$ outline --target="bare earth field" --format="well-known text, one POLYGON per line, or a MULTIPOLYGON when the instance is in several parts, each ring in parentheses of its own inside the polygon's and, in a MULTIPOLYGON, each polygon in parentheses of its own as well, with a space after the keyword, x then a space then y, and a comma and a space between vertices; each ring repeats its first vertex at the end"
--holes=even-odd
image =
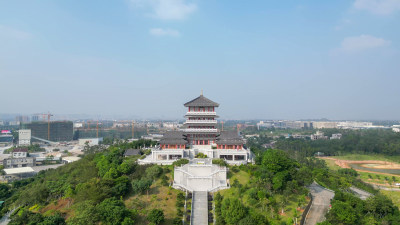
POLYGON ((395 163, 382 164, 378 164, 372 163, 370 164, 364 164, 360 166, 368 168, 385 169, 400 169, 400 165, 395 163))
MULTIPOLYGON (((361 166, 367 168, 384 169, 400 169, 400 164, 386 161, 374 160, 345 160, 329 157, 316 157, 325 160, 330 160, 334 161, 336 165, 342 168, 351 168, 349 164, 364 164, 361 166)), ((394 176, 400 177, 400 175, 394 175, 389 173, 377 172, 366 170, 354 169, 357 171, 372 173, 379 174, 394 176)))

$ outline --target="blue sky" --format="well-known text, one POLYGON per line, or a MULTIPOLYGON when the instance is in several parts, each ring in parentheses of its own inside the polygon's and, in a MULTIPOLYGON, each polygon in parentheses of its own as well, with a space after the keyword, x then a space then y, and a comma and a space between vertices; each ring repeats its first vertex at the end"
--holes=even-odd
POLYGON ((203 88, 205 96, 220 103, 220 115, 226 119, 299 119, 314 118, 347 119, 400 119, 400 73, 400 0, 270 1, 184 0, 52 1, 16 0, 12 1, 0 0, 0 86, 3 96, 0 107, 0 113, 34 113, 50 111, 54 114, 75 114, 118 115, 127 117, 172 119, 181 118, 184 111, 182 104, 198 96, 203 88))

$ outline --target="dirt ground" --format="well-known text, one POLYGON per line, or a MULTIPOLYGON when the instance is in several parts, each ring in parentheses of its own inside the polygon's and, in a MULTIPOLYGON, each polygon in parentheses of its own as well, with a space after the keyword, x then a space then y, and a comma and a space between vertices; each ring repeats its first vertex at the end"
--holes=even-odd
MULTIPOLYGON (((352 168, 348 165, 350 164, 371 164, 369 168, 379 168, 382 167, 381 169, 400 169, 400 165, 392 162, 373 160, 363 160, 359 161, 353 160, 342 160, 334 158, 328 157, 318 157, 316 158, 333 160, 334 161, 336 165, 340 166, 342 168, 352 168), (379 167, 378 166, 377 164, 379 164, 379 167)), ((400 175, 396 175, 388 173, 369 171, 370 170, 366 170, 354 169, 357 171, 371 173, 386 175, 400 177, 400 175)), ((365 166, 364 167, 368 168, 368 166, 369 165, 365 166)))

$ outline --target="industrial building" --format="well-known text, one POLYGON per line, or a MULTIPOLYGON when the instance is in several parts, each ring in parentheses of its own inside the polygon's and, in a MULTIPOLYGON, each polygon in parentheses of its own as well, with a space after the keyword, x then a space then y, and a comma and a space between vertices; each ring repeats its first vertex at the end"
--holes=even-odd
POLYGON ((10 130, 2 130, 0 134, 0 147, 5 146, 11 145, 13 142, 13 136, 10 130))
POLYGON ((3 180, 7 182, 11 182, 13 181, 31 177, 32 177, 37 173, 30 167, 24 167, 20 168, 16 168, 4 169, 4 173, 5 173, 2 177, 3 180))
POLYGON ((73 122, 69 121, 54 121, 49 123, 47 122, 34 122, 27 124, 22 125, 27 129, 30 129, 32 138, 36 137, 39 138, 47 140, 56 142, 65 141, 72 141, 73 139, 73 122))

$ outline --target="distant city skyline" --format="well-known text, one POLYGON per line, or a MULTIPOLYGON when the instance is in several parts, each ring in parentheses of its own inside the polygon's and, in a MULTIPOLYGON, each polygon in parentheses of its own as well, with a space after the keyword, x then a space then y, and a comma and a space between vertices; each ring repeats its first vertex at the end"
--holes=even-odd
POLYGON ((207 98, 219 103, 218 113, 221 119, 284 119, 327 118, 333 120, 400 120, 400 106, 398 98, 400 94, 400 52, 400 1, 384 0, 292 1, 254 1, 250 3, 241 1, 157 0, 82 1, 21 1, 0 1, 0 89, 3 95, 0 105, 0 114, 28 114, 48 112, 57 115, 79 114, 111 116, 115 115, 135 119, 181 119, 185 111, 184 103, 200 95, 202 89, 207 98))

